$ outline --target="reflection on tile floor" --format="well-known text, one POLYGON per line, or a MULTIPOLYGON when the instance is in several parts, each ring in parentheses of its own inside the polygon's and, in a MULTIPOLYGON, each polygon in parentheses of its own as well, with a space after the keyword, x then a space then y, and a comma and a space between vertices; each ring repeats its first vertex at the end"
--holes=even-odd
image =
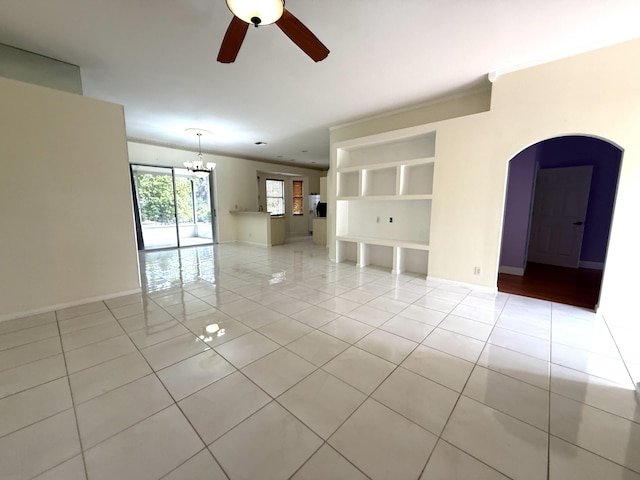
POLYGON ((622 331, 626 325, 607 325, 601 317, 581 309, 406 275, 394 276, 383 270, 330 263, 325 249, 300 241, 270 249, 230 244, 140 254, 144 293, 0 323, 0 478, 23 479, 413 479, 575 479, 640 480, 640 411, 628 371, 638 371, 637 341, 613 342, 609 329, 622 331), (625 365, 617 349, 627 351, 637 362, 625 365))

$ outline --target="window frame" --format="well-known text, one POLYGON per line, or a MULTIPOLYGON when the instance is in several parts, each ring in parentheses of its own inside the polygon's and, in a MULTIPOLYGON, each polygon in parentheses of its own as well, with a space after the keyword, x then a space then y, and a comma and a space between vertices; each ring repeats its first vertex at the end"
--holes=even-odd
POLYGON ((303 180, 292 180, 292 191, 291 195, 292 201, 292 215, 297 216, 304 216, 304 187, 303 180), (295 192, 296 188, 295 187, 296 182, 300 184, 300 195, 296 195, 295 192), (299 212, 296 212, 295 203, 296 205, 296 199, 299 199, 300 204, 300 208, 299 212))
POLYGON ((267 178, 265 184, 265 198, 267 210, 271 216, 283 216, 286 214, 285 193, 285 184, 284 180, 279 179, 267 178), (282 211, 281 213, 276 212, 276 213, 269 211, 269 199, 271 198, 281 199, 282 211), (281 196, 275 196, 269 195, 269 190, 268 186, 269 182, 277 182, 281 184, 282 192, 281 196))

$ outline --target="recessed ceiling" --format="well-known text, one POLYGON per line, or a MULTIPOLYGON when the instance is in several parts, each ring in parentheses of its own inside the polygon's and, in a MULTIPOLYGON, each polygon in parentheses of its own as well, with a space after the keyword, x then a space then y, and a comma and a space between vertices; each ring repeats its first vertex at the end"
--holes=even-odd
POLYGON ((194 149, 194 137, 184 130, 193 126, 211 131, 212 135, 202 139, 203 151, 277 162, 296 158, 296 165, 329 166, 329 126, 486 86, 489 72, 567 55, 640 36, 640 2, 636 0, 482 0, 414 0, 392 1, 370 0, 288 0, 285 7, 311 29, 332 53, 322 62, 314 63, 274 25, 250 29, 234 64, 219 64, 215 58, 232 15, 223 0, 166 0, 144 1, 118 0, 3 0, 0 9, 0 42, 81 66, 84 95, 124 105, 129 139, 194 149), (267 145, 255 145, 257 138, 267 145))

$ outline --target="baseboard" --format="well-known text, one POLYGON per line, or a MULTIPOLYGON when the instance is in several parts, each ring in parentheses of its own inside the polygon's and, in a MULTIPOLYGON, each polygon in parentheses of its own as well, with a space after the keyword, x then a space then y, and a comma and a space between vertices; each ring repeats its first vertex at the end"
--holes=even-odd
POLYGON ((136 289, 120 292, 112 294, 86 298, 80 300, 52 305, 26 311, 0 315, 0 322, 6 321, 29 316, 36 315, 52 311, 61 310, 67 308, 95 302, 108 300, 120 297, 143 292, 141 288, 136 289))
POLYGON ((267 247, 271 247, 272 245, 264 243, 253 242, 242 240, 236 240, 237 241, 231 243, 234 243, 248 245, 252 246, 267 247))
POLYGON ((525 269, 523 268, 517 267, 505 266, 501 265, 499 268, 499 273, 503 273, 508 274, 522 276, 524 275, 525 269))
POLYGON ((580 261, 579 264, 579 268, 593 269, 598 270, 604 270, 604 263, 602 262, 581 261, 580 261))
POLYGON ((426 278, 428 283, 430 281, 444 285, 458 286, 468 288, 476 291, 480 291, 488 293, 497 293, 498 291, 497 286, 491 287, 475 284, 457 281, 445 279, 440 278, 432 276, 427 276, 426 278))
MULTIPOLYGON (((523 276, 526 269, 517 267, 505 266, 501 265, 499 268, 499 273, 503 273, 507 274, 523 276)), ((579 268, 583 268, 600 270, 604 270, 604 262, 579 261, 579 268)))

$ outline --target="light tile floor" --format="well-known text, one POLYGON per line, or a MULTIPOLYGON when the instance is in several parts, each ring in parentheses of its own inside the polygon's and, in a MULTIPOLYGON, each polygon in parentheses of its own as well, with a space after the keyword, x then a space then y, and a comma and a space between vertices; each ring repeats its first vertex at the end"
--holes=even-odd
MULTIPOLYGON (((328 262, 326 250, 301 241, 270 249, 230 244, 140 254, 144 293, 0 323, 0 478, 5 479, 387 479, 547 479, 640 480, 640 410, 627 369, 638 368, 624 363, 602 317, 576 308, 406 275, 394 276, 385 271, 328 262)), ((631 341, 622 346, 640 363, 631 341)))

